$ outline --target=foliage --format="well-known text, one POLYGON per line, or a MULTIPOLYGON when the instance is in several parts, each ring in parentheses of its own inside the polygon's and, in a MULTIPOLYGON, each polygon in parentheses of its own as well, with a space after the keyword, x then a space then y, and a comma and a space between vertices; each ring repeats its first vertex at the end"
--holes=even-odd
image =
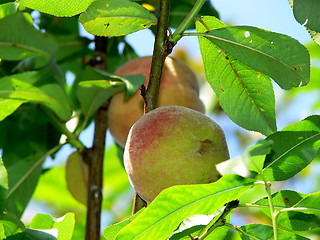
MULTIPOLYGON (((319 2, 314 0, 289 0, 296 20, 307 28, 315 43, 304 46, 292 37, 249 26, 229 26, 219 20, 219 14, 208 0, 180 0, 171 2, 168 40, 172 48, 182 37, 197 36, 202 57, 206 80, 219 100, 219 105, 225 114, 237 125, 249 131, 258 132, 263 137, 243 155, 222 163, 218 168, 223 176, 217 182, 200 185, 174 186, 163 191, 154 201, 134 215, 129 217, 132 192, 120 159, 123 149, 108 144, 104 161, 103 211, 109 219, 103 225, 104 239, 233 239, 307 239, 314 232, 319 232, 320 220, 320 192, 306 194, 296 191, 270 187, 279 182, 292 181, 320 158, 320 115, 313 115, 277 130, 275 90, 279 87, 287 92, 284 101, 290 101, 300 95, 316 92, 317 97, 313 106, 317 111, 320 107, 319 86, 320 68, 311 61, 319 58, 319 2), (253 217, 255 223, 234 224, 232 217, 242 212, 253 217)), ((129 99, 146 81, 141 75, 117 76, 112 74, 118 66, 138 55, 124 36, 149 27, 155 34, 161 1, 143 0, 52 0, 48 3, 40 0, 18 0, 14 2, 5 0, 0 6, 0 151, 0 239, 84 239, 85 207, 70 196, 65 179, 65 155, 75 151, 82 154, 88 145, 82 137, 95 121, 95 115, 114 94, 125 91, 125 99, 129 99), (46 214, 37 214, 28 222, 23 216, 28 204, 33 202, 45 204, 59 219, 46 214), (92 36, 108 37, 105 53, 107 65, 102 68, 97 67, 101 60, 96 55, 97 46, 92 47, 92 36), (86 30, 86 34, 80 34, 79 23, 86 30)))

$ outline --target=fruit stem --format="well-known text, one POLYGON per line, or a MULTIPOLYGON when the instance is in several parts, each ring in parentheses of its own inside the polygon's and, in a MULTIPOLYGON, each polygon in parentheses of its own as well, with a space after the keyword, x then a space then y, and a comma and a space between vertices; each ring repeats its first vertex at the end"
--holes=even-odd
POLYGON ((194 21, 195 18, 198 13, 206 1, 207 0, 197 0, 192 9, 185 18, 182 22, 178 27, 174 33, 169 37, 169 41, 175 44, 182 38, 183 34, 194 21))
POLYGON ((133 205, 132 215, 133 215, 143 208, 147 206, 147 203, 136 193, 135 193, 133 205))
POLYGON ((155 39, 153 55, 152 60, 152 64, 149 79, 149 83, 148 87, 146 91, 142 91, 142 95, 144 99, 145 103, 145 113, 149 112, 157 107, 157 101, 159 93, 160 81, 163 67, 165 59, 171 51, 168 40, 167 31, 169 20, 170 4, 170 0, 161 0, 157 25, 156 35, 155 39))

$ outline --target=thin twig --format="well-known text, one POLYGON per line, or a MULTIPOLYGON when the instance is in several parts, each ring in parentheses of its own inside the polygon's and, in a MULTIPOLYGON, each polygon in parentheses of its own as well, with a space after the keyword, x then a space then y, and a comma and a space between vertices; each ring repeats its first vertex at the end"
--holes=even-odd
POLYGON ((233 200, 235 201, 228 202, 225 207, 225 208, 222 213, 217 220, 212 220, 215 222, 211 223, 210 223, 200 232, 198 237, 194 238, 195 240, 199 240, 204 239, 213 231, 218 227, 223 226, 225 225, 226 221, 226 217, 233 209, 238 207, 239 203, 239 201, 237 200, 233 200))
POLYGON ((228 227, 233 229, 249 237, 250 238, 257 240, 261 240, 262 239, 258 238, 257 237, 250 234, 244 231, 240 228, 237 226, 233 225, 229 223, 226 223, 225 226, 229 226, 228 227))

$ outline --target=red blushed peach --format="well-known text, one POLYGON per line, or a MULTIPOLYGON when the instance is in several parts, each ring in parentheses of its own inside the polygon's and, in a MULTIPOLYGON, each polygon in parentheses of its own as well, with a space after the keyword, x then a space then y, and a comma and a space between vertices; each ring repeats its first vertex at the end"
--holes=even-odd
MULTIPOLYGON (((201 112, 205 111, 203 103, 199 98, 199 88, 197 78, 191 69, 181 61, 174 58, 168 57, 165 62, 162 74, 161 82, 160 86, 158 104, 159 106, 176 105, 184 106, 201 112)), ((109 130, 114 139, 119 145, 124 146, 127 138, 128 133, 131 127, 143 114, 143 107, 144 103, 139 91, 128 100, 124 100, 124 93, 119 93, 112 98, 109 108, 108 121, 109 130)), ((127 63, 118 69, 114 74, 121 75, 127 75, 142 74, 148 79, 149 79, 152 57, 145 57, 137 58, 127 63)))
POLYGON ((146 114, 134 124, 130 130, 125 148, 124 157, 124 163, 130 182, 138 194, 149 203, 164 189, 174 185, 210 183, 216 181, 220 177, 215 165, 230 158, 224 133, 218 124, 200 112, 181 106, 164 106, 156 109, 146 114))

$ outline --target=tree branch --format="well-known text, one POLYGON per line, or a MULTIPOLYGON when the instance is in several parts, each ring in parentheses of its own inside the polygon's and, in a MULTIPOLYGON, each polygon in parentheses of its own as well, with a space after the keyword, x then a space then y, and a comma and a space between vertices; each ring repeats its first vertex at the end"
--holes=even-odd
MULTIPOLYGON (((143 88, 141 90, 141 94, 144 99, 145 104, 144 107, 144 112, 146 113, 156 108, 159 93, 160 83, 162 72, 163 67, 165 59, 172 50, 172 48, 168 40, 167 32, 169 19, 170 5, 170 0, 161 0, 157 25, 156 35, 155 39, 153 55, 148 87, 147 89, 143 88)), ((133 209, 132 214, 134 214, 144 207, 148 204, 136 193, 134 198, 133 209)))
POLYGON ((168 55, 172 49, 168 47, 169 45, 167 31, 169 19, 170 5, 170 0, 161 0, 160 3, 159 15, 158 19, 157 26, 155 41, 151 68, 149 80, 149 84, 144 96, 145 104, 145 113, 149 112, 157 107, 157 101, 159 93, 160 81, 163 67, 165 59, 168 55))
MULTIPOLYGON (((107 122, 107 118, 108 102, 100 107, 97 111, 95 115, 95 124, 93 145, 91 149, 87 149, 83 153, 83 159, 85 159, 89 169, 88 189, 87 202, 87 212, 86 235, 86 240, 98 240, 101 238, 100 233, 100 225, 102 200, 103 174, 103 165, 105 149, 106 140, 107 122)), ((106 53, 107 39, 102 37, 95 37, 95 52, 94 67, 99 68, 97 69, 105 70, 106 62, 106 53)))

